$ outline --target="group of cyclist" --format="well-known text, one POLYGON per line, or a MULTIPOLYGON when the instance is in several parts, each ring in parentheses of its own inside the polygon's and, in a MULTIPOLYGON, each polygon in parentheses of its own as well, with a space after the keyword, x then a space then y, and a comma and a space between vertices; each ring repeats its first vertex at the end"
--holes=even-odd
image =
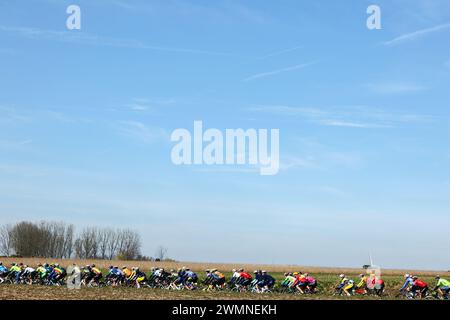
POLYGON ((385 282, 380 277, 373 273, 369 274, 359 274, 359 280, 355 282, 354 280, 349 278, 344 274, 340 274, 337 286, 335 288, 335 293, 339 295, 344 295, 348 296, 357 295, 367 295, 369 294, 381 296, 384 292, 385 286, 385 282))
POLYGON ((64 280, 67 274, 65 269, 58 264, 38 264, 36 268, 27 265, 22 263, 12 263, 9 269, 0 261, 0 284, 8 280, 13 283, 20 284, 18 283, 32 284, 33 282, 37 282, 41 284, 56 284, 64 280))
POLYGON ((265 292, 270 292, 273 288, 275 284, 276 280, 265 270, 256 270, 253 272, 253 276, 241 268, 242 269, 232 269, 232 276, 228 284, 231 289, 235 291, 250 291, 262 293, 265 292))
MULTIPOLYGON (((77 269, 80 274, 81 283, 87 286, 123 286, 161 288, 179 290, 183 289, 192 290, 197 289, 200 283, 203 284, 203 290, 219 290, 228 289, 234 291, 248 291, 261 293, 273 291, 276 281, 266 270, 256 270, 251 274, 242 268, 230 270, 232 275, 228 282, 224 274, 216 269, 207 269, 202 282, 196 273, 188 267, 182 267, 177 270, 152 267, 148 276, 137 267, 126 267, 110 266, 107 272, 104 276, 102 270, 93 263, 77 269)), ((34 268, 22 263, 12 263, 9 268, 0 261, 0 284, 5 282, 19 284, 65 285, 66 278, 74 273, 75 268, 70 268, 70 274, 57 263, 49 264, 39 264, 34 268)), ((380 276, 370 273, 368 274, 360 274, 357 281, 352 280, 344 274, 339 275, 339 280, 335 288, 335 293, 343 296, 375 294, 381 296, 385 289, 385 283, 380 276)), ((317 292, 318 281, 308 273, 294 272, 284 274, 285 278, 279 283, 280 292, 286 292, 304 294, 313 294, 317 292)), ((430 289, 427 283, 418 277, 410 274, 405 274, 403 284, 399 291, 406 297, 423 299, 430 297, 430 289)), ((432 291, 439 295, 442 299, 449 300, 450 288, 450 282, 437 274, 435 287, 432 291)))
MULTIPOLYGON (((398 292, 410 298, 419 298, 423 299, 429 296, 429 287, 427 283, 418 277, 410 274, 404 274, 404 283, 398 292)), ((445 300, 449 300, 450 286, 450 281, 443 278, 439 275, 435 275, 436 284, 433 290, 435 292, 441 297, 445 300)))
POLYGON ((281 288, 285 290, 283 291, 298 292, 302 294, 313 294, 316 292, 317 284, 317 280, 313 277, 307 273, 297 272, 291 273, 284 273, 285 279, 281 283, 281 288))

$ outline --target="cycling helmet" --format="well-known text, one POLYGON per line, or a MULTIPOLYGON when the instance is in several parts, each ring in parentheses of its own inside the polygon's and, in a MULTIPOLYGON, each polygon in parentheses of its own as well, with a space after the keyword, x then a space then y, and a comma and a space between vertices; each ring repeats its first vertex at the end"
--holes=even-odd
POLYGON ((344 274, 340 274, 339 276, 340 278, 344 278, 346 276, 344 274))
POLYGON ((263 270, 262 269, 262 273, 267 273, 267 271, 263 270))
POLYGON ((435 278, 436 279, 440 279, 440 275, 436 275, 435 278))
POLYGON ((91 267, 94 268, 95 266, 95 264, 92 264, 91 267))
POLYGON ((235 269, 230 270, 234 273, 235 271, 236 273, 236 269, 235 269))
POLYGON ((244 269, 242 267, 240 270, 239 268, 239 272, 244 272, 244 269))
POLYGON ((405 273, 404 278, 409 278, 410 276, 410 274, 406 274, 405 273))
POLYGON ((255 269, 254 274, 257 274, 259 272, 256 270, 255 269))

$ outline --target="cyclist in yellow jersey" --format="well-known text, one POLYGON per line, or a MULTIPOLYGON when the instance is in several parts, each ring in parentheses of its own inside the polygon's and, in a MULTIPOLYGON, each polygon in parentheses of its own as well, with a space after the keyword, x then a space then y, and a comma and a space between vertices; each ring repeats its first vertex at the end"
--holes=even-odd
POLYGON ((347 296, 351 296, 351 291, 354 287, 354 284, 353 280, 349 279, 343 274, 342 274, 338 277, 340 278, 340 282, 337 288, 340 291, 344 292, 347 296))
POLYGON ((435 286, 434 291, 436 291, 442 296, 444 300, 449 300, 450 286, 450 281, 447 280, 442 278, 438 275, 434 278, 437 280, 436 288, 435 286))
POLYGON ((131 276, 132 272, 130 269, 125 266, 122 267, 122 273, 123 271, 124 275, 125 278, 129 278, 131 276))
POLYGON ((368 279, 367 275, 361 274, 360 275, 360 280, 356 286, 356 290, 357 290, 359 294, 364 294, 366 293, 367 279, 368 279))

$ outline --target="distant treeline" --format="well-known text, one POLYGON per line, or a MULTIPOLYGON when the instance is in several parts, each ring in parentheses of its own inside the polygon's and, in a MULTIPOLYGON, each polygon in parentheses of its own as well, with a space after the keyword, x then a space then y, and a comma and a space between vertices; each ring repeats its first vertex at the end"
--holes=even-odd
POLYGON ((145 260, 150 258, 141 256, 141 239, 139 234, 135 231, 128 229, 115 229, 109 228, 87 227, 76 233, 74 225, 61 222, 51 222, 43 221, 38 223, 24 221, 14 224, 4 225, 0 227, 0 252, 2 255, 9 256, 13 255, 25 257, 66 258, 97 259, 145 260))

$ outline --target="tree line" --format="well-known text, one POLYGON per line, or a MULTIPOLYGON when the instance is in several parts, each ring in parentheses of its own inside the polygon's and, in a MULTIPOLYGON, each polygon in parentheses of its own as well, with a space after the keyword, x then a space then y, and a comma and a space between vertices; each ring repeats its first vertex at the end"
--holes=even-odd
MULTIPOLYGON (((129 229, 116 229, 110 228, 88 227, 83 229, 77 235, 74 225, 61 222, 52 222, 42 221, 37 223, 33 222, 23 221, 15 224, 4 225, 0 227, 0 254, 7 256, 12 256, 52 258, 107 259, 133 260, 146 258, 141 255, 141 247, 142 245, 140 236, 136 231, 129 229)), ((158 257, 162 260, 166 257, 158 257)))

